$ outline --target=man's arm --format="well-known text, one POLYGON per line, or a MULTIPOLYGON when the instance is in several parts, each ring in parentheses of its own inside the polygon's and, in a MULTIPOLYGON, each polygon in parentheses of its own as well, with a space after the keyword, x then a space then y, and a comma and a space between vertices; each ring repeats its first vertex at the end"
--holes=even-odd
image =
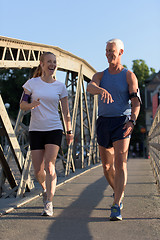
MULTIPOLYGON (((137 93, 138 85, 138 81, 134 73, 130 71, 128 71, 127 74, 127 81, 129 88, 129 93, 131 94, 133 93, 137 93)), ((138 98, 139 97, 135 97, 131 99, 131 120, 132 120, 136 121, 138 117, 140 110, 140 102, 138 98)), ((125 134, 124 132, 124 137, 126 137, 132 133, 134 126, 132 122, 127 122, 124 127, 125 130, 126 128, 125 134)))
MULTIPOLYGON (((129 92, 130 94, 135 93, 137 93, 138 87, 138 81, 134 73, 130 71, 128 71, 127 74, 127 80, 129 87, 129 92)), ((133 120, 137 120, 140 110, 140 102, 138 98, 139 97, 133 97, 135 98, 131 98, 131 119, 133 120)))
POLYGON ((111 104, 114 100, 112 98, 111 94, 106 90, 100 87, 99 88, 100 82, 103 76, 103 72, 97 72, 97 73, 93 75, 93 77, 91 81, 88 85, 87 87, 87 91, 93 95, 97 95, 100 94, 101 96, 101 100, 103 100, 104 104, 106 100, 108 105, 109 101, 111 104))

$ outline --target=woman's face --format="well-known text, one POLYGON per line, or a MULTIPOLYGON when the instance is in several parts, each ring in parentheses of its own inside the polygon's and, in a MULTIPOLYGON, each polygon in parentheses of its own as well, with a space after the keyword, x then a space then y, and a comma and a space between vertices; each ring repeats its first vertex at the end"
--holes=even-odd
POLYGON ((53 74, 55 70, 57 65, 56 62, 56 58, 53 54, 49 54, 45 56, 43 62, 39 63, 41 64, 42 72, 43 73, 48 76, 53 75, 53 74))

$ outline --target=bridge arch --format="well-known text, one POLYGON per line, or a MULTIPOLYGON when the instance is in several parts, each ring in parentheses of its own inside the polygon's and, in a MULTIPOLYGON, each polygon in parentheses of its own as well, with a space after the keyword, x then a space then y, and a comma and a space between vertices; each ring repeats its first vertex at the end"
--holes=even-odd
MULTIPOLYGON (((73 54, 58 47, 36 43, 0 36, 0 68, 28 68, 32 69, 38 66, 40 55, 44 52, 51 51, 57 56, 57 67, 56 72, 60 71, 65 73, 65 77, 64 81, 68 90, 69 105, 72 122, 72 128, 75 136, 74 141, 67 149, 65 141, 63 138, 63 145, 58 157, 63 160, 65 176, 69 174, 71 169, 75 172, 76 168, 76 164, 84 168, 99 161, 99 154, 97 146, 97 142, 95 132, 95 123, 97 115, 97 96, 93 96, 86 92, 86 88, 87 84, 91 79, 96 70, 83 59, 73 54), (63 150, 64 148, 68 150, 65 153, 63 150)), ((12 192, 17 191, 17 196, 25 194, 26 188, 30 189, 33 188, 34 183, 31 179, 30 174, 31 164, 30 151, 28 147, 26 149, 26 143, 20 146, 20 139, 28 127, 23 122, 24 116, 29 113, 19 110, 19 112, 14 130, 13 130, 1 96, 0 97, 0 113, 1 131, 7 138, 10 146, 7 153, 4 153, 3 147, 0 148, 0 156, 2 168, 3 168, 0 181, 1 190, 4 183, 4 179, 7 178, 12 192), (18 184, 13 171, 10 169, 9 162, 11 157, 13 157, 18 167, 21 178, 18 184)), ((63 124, 65 129, 62 112, 60 110, 63 124)))

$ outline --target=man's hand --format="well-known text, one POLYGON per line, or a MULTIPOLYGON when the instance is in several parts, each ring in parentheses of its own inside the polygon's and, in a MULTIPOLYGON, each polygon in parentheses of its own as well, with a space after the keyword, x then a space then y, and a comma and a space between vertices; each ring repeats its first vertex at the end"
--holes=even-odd
POLYGON ((126 129, 126 131, 125 131, 123 136, 126 137, 130 135, 131 135, 132 132, 134 127, 133 123, 128 121, 125 125, 123 129, 126 129))
POLYGON ((107 90, 103 89, 101 91, 101 99, 103 102, 104 104, 107 100, 107 104, 114 102, 114 101, 111 95, 107 90))

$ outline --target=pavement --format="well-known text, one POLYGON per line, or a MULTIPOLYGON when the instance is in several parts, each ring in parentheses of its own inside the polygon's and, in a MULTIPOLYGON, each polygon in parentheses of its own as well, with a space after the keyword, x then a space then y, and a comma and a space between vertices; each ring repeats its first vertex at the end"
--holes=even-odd
POLYGON ((43 207, 42 200, 38 193, 33 196, 28 196, 24 199, 19 200, 20 205, 13 203, 7 206, 14 208, 7 211, 6 205, 1 211, 2 215, 0 218, 0 240, 18 240, 22 239, 27 240, 83 240, 132 240, 160 240, 160 198, 159 191, 154 178, 149 159, 132 159, 130 158, 128 162, 128 182, 125 191, 125 196, 123 201, 124 207, 122 214, 123 220, 116 222, 109 221, 110 209, 113 200, 112 196, 113 192, 103 175, 102 166, 100 164, 88 169, 84 173, 82 171, 60 183, 57 187, 54 199, 54 217, 44 217, 40 216, 43 207), (30 200, 24 201, 30 197, 30 200))

